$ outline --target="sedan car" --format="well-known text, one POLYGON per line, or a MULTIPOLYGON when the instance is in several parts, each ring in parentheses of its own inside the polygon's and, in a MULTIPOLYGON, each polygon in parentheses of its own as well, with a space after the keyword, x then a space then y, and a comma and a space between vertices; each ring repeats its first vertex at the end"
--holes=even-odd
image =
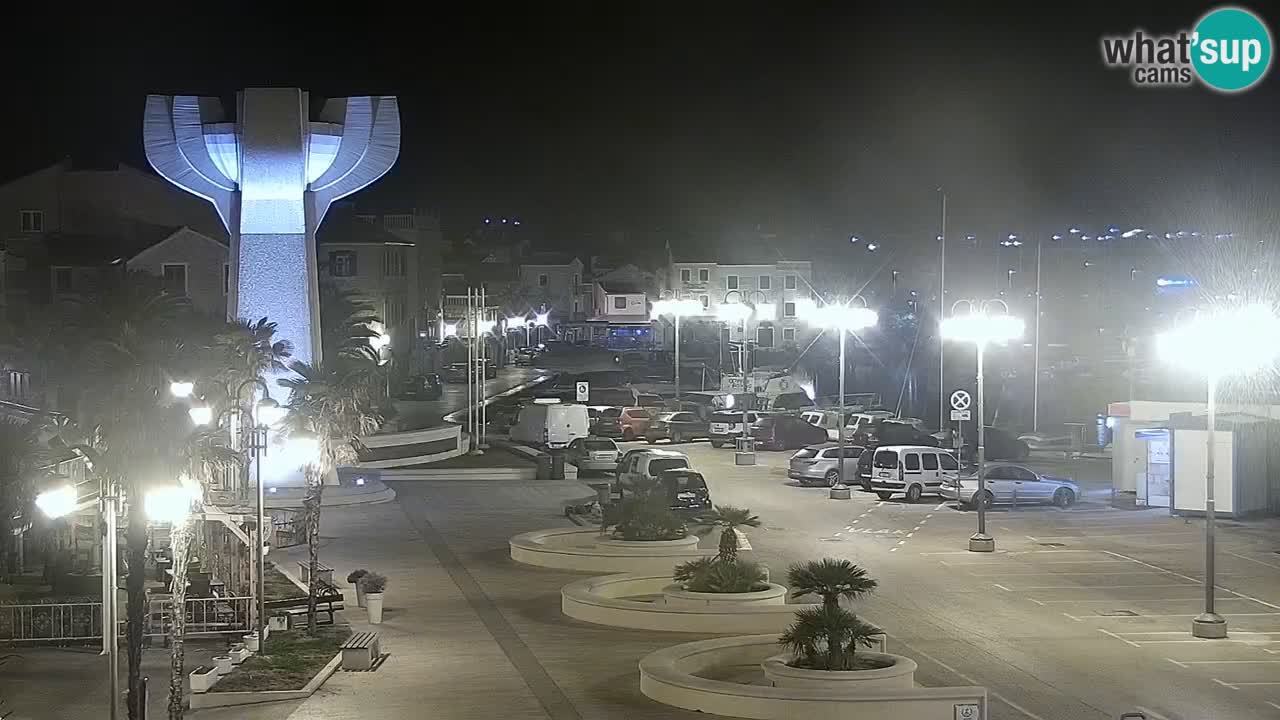
POLYGON ((796 449, 826 442, 827 434, 824 429, 813 426, 798 416, 790 415, 771 415, 760 418, 751 428, 752 436, 761 448, 776 450, 796 449))
MULTIPOLYGON (((788 477, 799 481, 801 485, 822 484, 829 487, 837 484, 840 473, 840 446, 836 443, 826 443, 807 447, 796 452, 789 460, 788 477)), ((844 449, 844 472, 846 484, 855 483, 857 460, 863 453, 863 447, 846 445, 844 449)))
POLYGON ((612 439, 593 437, 573 439, 566 448, 565 461, 583 471, 613 471, 616 467, 621 453, 612 439))
POLYGON ((955 500, 967 506, 982 505, 986 507, 999 503, 1052 504, 1063 508, 1072 506, 1080 496, 1079 486, 1069 479, 1044 475, 1024 466, 1008 464, 997 464, 984 469, 985 488, 980 496, 978 492, 978 480, 975 472, 956 479, 949 479, 942 484, 939 493, 944 499, 955 500))
MULTIPOLYGON (((467 361, 450 363, 445 370, 445 378, 447 382, 454 383, 467 383, 468 375, 467 361)), ((497 376, 497 365, 492 361, 486 361, 485 368, 485 379, 495 379, 497 376)))
POLYGON ((667 439, 672 443, 679 443, 686 440, 706 438, 709 436, 709 423, 699 417, 696 413, 685 411, 661 414, 649 424, 644 433, 645 440, 652 445, 661 439, 667 439))
POLYGON ((686 518, 693 518, 704 514, 712 508, 712 504, 709 489, 702 474, 689 468, 679 468, 662 471, 658 475, 658 480, 666 487, 671 509, 677 515, 686 518))

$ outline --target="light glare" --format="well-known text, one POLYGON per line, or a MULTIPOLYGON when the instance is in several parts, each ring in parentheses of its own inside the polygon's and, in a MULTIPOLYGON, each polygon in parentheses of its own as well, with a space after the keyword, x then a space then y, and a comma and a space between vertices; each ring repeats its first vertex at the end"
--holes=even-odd
POLYGON ((35 500, 36 506, 49 517, 54 518, 62 517, 74 511, 77 503, 76 489, 69 485, 40 493, 35 500))
POLYGON ((1189 322, 1157 335, 1156 340, 1157 353, 1165 361, 1197 372, 1219 376, 1246 373, 1272 365, 1280 354, 1280 321, 1270 307, 1257 304, 1199 313, 1189 322))
POLYGON ((172 395, 179 398, 187 398, 194 392, 194 383, 187 381, 176 381, 170 383, 170 390, 172 395))

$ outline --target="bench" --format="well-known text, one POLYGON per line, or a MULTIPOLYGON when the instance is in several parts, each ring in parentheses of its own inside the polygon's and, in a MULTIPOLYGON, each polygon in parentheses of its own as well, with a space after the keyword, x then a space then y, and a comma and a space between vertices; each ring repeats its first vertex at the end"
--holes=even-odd
MULTIPOLYGON (((330 585, 334 584, 333 577, 334 569, 322 563, 317 563, 317 576, 321 582, 330 585)), ((310 562, 301 560, 296 564, 298 564, 301 581, 305 584, 309 583, 310 573, 310 562)))
POLYGON ((380 656, 380 645, 377 633, 371 632, 353 634, 340 648, 342 655, 342 669, 347 670, 369 670, 380 656))

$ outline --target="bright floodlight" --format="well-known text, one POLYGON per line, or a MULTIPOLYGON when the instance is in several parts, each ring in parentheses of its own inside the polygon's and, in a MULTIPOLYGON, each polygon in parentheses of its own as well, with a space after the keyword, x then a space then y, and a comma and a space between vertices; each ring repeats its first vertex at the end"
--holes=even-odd
POLYGON ((292 463, 298 466, 312 464, 318 461, 320 452, 319 439, 309 434, 297 434, 289 438, 285 450, 292 463))
POLYGON ((1280 354, 1280 321, 1270 307, 1259 304, 1199 313, 1188 322, 1156 336, 1157 353, 1166 361, 1198 372, 1220 376, 1249 372, 1271 365, 1280 354))
POLYGON ((458 331, 458 327, 456 323, 451 324, 444 324, 444 337, 451 337, 456 336, 458 331))
POLYGON ((477 320, 477 329, 479 334, 483 334, 489 332, 494 329, 496 322, 492 320, 477 320))
POLYGON ((522 315, 518 315, 516 316, 512 316, 506 319, 508 329, 516 329, 525 325, 527 321, 526 317, 522 315))
POLYGON ((971 313, 945 319, 941 324, 941 330, 944 338, 981 344, 1002 343, 1021 337, 1024 330, 1024 322, 1019 318, 1004 314, 971 313))
POLYGON ((751 314, 751 308, 745 304, 739 303, 721 303, 716 310, 716 315, 719 320, 729 323, 735 323, 745 321, 751 314))
POLYGON ((178 524, 184 522, 190 513, 192 504, 196 497, 193 489, 184 484, 153 489, 147 492, 144 499, 144 507, 148 518, 155 522, 178 524))
POLYGON ((653 316, 669 315, 674 316, 687 316, 700 314, 705 311, 701 303, 692 299, 667 299, 653 302, 653 316))
POLYGON ((256 407, 256 417, 259 423, 266 426, 271 426, 280 422, 286 414, 285 408, 280 407, 276 401, 268 397, 259 402, 256 407))
POLYGON ((176 381, 170 383, 170 393, 176 397, 183 398, 189 397, 194 392, 194 383, 186 381, 176 381))
POLYGON ((75 489, 69 485, 40 493, 35 500, 36 506, 49 517, 54 518, 62 517, 74 511, 77 504, 77 497, 75 489))
POLYGON ((794 302, 795 315, 803 320, 808 320, 812 318, 817 306, 814 300, 807 298, 797 298, 794 302))
POLYGON ((544 327, 549 324, 549 312, 539 312, 535 313, 534 324, 535 326, 544 327))
POLYGON ((802 382, 800 385, 801 390, 805 393, 810 401, 815 400, 815 388, 813 382, 802 382))
POLYGON ((213 420, 213 409, 207 406, 196 406, 189 409, 188 413, 194 423, 198 425, 207 425, 213 420))
POLYGON ((861 307, 852 307, 841 304, 833 303, 816 308, 811 314, 811 322, 822 327, 837 330, 841 329, 853 332, 875 326, 878 322, 878 315, 875 311, 861 307))
POLYGON ((391 343, 391 337, 385 333, 370 339, 370 345, 375 349, 379 349, 389 347, 391 343))
POLYGON ((735 402, 735 398, 733 394, 729 394, 724 397, 724 406, 726 409, 730 409, 734 407, 735 402))
POLYGON ((776 317, 776 304, 772 303, 758 303, 755 307, 755 313, 758 319, 768 319, 776 317))

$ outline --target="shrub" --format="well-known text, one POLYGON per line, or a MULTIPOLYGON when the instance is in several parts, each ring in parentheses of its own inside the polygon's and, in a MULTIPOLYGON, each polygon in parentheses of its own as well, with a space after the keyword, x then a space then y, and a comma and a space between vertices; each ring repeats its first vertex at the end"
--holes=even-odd
POLYGON ((879 629, 861 620, 845 608, 824 606, 801 610, 796 613, 796 621, 780 636, 779 643, 794 655, 791 666, 818 670, 843 671, 889 666, 888 664, 874 660, 855 658, 857 646, 874 647, 874 636, 880 633, 879 629))
POLYGON ((365 569, 362 568, 354 570, 348 574, 347 579, 348 583, 359 583, 361 578, 369 573, 369 571, 365 569))
POLYGON ((635 541, 656 541, 681 539, 686 536, 686 526, 671 510, 665 496, 654 493, 634 496, 623 501, 619 506, 616 512, 615 534, 624 540, 635 541))
POLYGON ((845 559, 823 558, 825 559, 792 565, 788 572, 788 582, 793 599, 809 595, 816 595, 822 598, 825 607, 837 607, 841 598, 855 599, 874 590, 877 586, 877 581, 869 577, 866 570, 845 559))
POLYGON ((361 587, 366 594, 375 593, 383 593, 387 584, 387 578, 379 573, 373 572, 369 572, 360 578, 359 582, 361 587))
POLYGON ((700 535, 708 533, 717 527, 721 528, 717 555, 721 560, 732 561, 736 559, 739 547, 737 528, 742 527, 758 527, 762 524, 757 516, 751 514, 750 510, 729 506, 715 506, 713 512, 698 518, 699 522, 706 523, 706 527, 699 530, 700 535))

